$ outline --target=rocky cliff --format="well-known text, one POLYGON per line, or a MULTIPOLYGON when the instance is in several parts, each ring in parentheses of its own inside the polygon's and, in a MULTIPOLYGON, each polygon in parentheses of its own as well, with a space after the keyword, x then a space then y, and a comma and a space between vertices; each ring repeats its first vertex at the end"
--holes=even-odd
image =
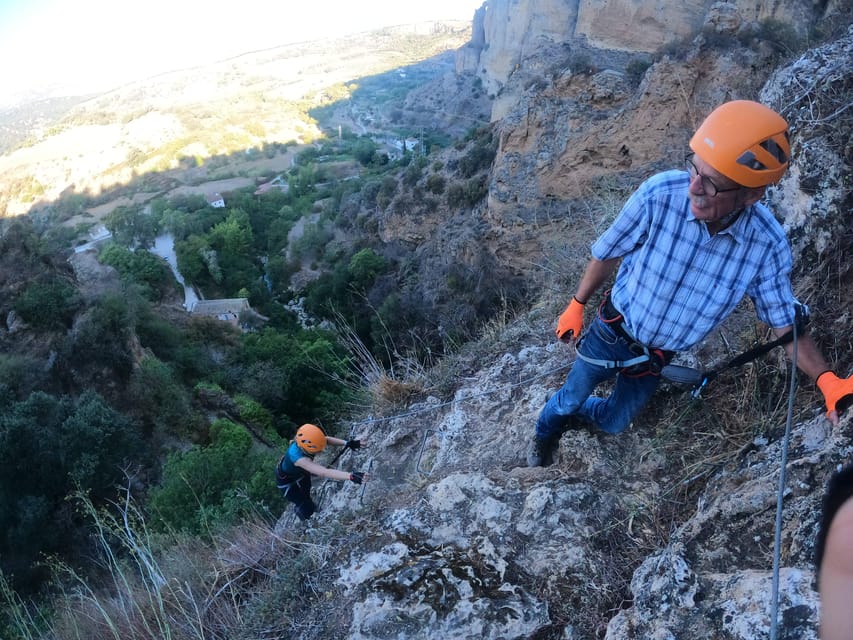
POLYGON ((472 41, 458 53, 457 70, 478 72, 488 91, 499 98, 495 104, 495 120, 504 116, 507 101, 512 102, 512 96, 501 96, 514 73, 523 73, 531 58, 548 49, 553 63, 561 57, 578 62, 582 53, 622 69, 632 59, 656 52, 666 45, 691 39, 702 29, 750 32, 762 22, 773 21, 788 25, 801 34, 806 34, 815 22, 850 10, 842 0, 765 2, 761 0, 697 0, 649 3, 638 0, 488 0, 475 14, 472 41))
MULTIPOLYGON (((420 402, 352 425, 353 433, 370 444, 346 465, 370 470, 373 478, 366 486, 324 486, 323 509, 306 534, 287 514, 277 528, 284 540, 334 540, 321 561, 325 571, 311 621, 299 629, 302 638, 541 638, 582 639, 715 638, 744 640, 769 636, 775 508, 784 440, 789 374, 783 359, 770 356, 718 381, 697 401, 676 387, 666 387, 628 431, 616 437, 581 431, 565 435, 554 467, 526 469, 522 456, 548 392, 560 385, 573 356, 570 348, 550 340, 552 322, 569 289, 559 284, 577 273, 552 274, 554 293, 522 319, 494 327, 481 344, 462 351, 420 402)), ((722 11, 698 2, 694 11, 665 16, 629 2, 599 4, 602 23, 590 19, 584 2, 487 2, 474 31, 482 68, 503 69, 506 86, 520 98, 494 126, 500 140, 487 203, 467 215, 467 224, 502 260, 548 265, 547 250, 571 250, 583 259, 590 239, 632 184, 657 167, 680 165, 689 132, 714 105, 728 98, 756 97, 785 113, 794 134, 794 164, 788 176, 768 197, 790 232, 797 259, 796 289, 815 310, 814 333, 842 374, 851 363, 849 304, 851 117, 849 107, 853 53, 853 31, 770 73, 771 56, 762 49, 709 50, 706 36, 699 36, 681 56, 661 56, 634 90, 619 71, 587 74, 547 63, 553 50, 536 48, 533 41, 584 36, 589 42, 607 43, 603 21, 633 19, 639 32, 629 48, 641 52, 668 31, 688 33, 722 11), (529 62, 527 73, 538 82, 514 87, 512 60, 529 62), (519 42, 512 56, 499 53, 499 42, 519 42)), ((793 416, 781 532, 779 623, 784 638, 817 638, 818 605, 812 556, 822 491, 829 476, 852 452, 850 416, 834 429, 824 420, 820 399, 809 382, 801 380, 793 416)), ((765 335, 746 308, 690 357, 705 364, 765 335)), ((752 3, 735 6, 751 18, 810 8, 812 3, 752 3)))

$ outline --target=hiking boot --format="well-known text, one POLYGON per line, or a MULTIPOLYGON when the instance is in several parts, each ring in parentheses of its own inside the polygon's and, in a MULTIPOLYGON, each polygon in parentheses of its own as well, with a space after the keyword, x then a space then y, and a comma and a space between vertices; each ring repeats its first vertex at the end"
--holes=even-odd
POLYGON ((527 455, 527 463, 529 467, 534 467, 538 466, 545 467, 550 466, 553 462, 553 454, 559 443, 559 438, 542 438, 534 437, 528 450, 527 455))
POLYGON ((571 431, 587 430, 589 426, 584 420, 576 415, 572 414, 572 415, 565 416, 563 425, 561 429, 561 434, 571 431))

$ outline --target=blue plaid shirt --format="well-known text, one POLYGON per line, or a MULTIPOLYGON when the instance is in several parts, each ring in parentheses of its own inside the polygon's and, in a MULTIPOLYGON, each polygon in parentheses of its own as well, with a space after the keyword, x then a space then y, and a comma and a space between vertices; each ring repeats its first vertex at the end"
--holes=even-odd
POLYGON ((687 172, 669 171, 654 176, 643 183, 629 199, 612 225, 592 246, 592 255, 599 260, 623 257, 612 291, 612 303, 624 315, 626 328, 639 341, 652 347, 677 351, 689 348, 702 340, 729 315, 746 294, 752 299, 759 319, 775 329, 793 325, 796 301, 790 283, 792 257, 786 235, 768 208, 760 204, 751 206, 727 229, 710 236, 704 223, 695 219, 690 210, 687 172))

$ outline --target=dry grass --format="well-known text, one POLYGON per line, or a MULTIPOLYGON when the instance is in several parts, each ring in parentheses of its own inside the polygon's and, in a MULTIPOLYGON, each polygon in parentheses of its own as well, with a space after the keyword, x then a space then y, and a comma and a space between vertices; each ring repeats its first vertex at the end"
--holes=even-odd
POLYGON ((423 393, 426 377, 425 366, 411 358, 402 355, 391 345, 388 349, 388 359, 390 363, 387 367, 376 358, 342 316, 338 315, 335 325, 339 341, 346 347, 350 354, 350 358, 347 362, 347 373, 343 376, 335 376, 336 381, 350 389, 357 398, 363 398, 363 404, 352 407, 357 411, 368 411, 381 414, 397 410, 405 406, 415 397, 423 393))
POLYGON ((82 511, 93 521, 100 562, 100 578, 96 581, 65 564, 54 564, 56 592, 51 619, 33 619, 29 609, 0 577, 0 597, 16 635, 23 640, 107 639, 170 640, 231 640, 262 637, 291 637, 303 609, 319 596, 316 584, 327 581, 334 531, 313 530, 310 540, 302 527, 286 532, 275 532, 263 518, 252 519, 214 539, 213 545, 177 534, 156 538, 150 534, 133 499, 127 491, 123 501, 106 510, 96 510, 85 495, 76 496, 82 511))

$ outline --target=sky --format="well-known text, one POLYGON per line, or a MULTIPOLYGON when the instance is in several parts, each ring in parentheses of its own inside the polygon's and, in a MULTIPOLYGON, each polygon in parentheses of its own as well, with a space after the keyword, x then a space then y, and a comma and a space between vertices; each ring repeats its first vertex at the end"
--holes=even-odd
POLYGON ((104 90, 134 79, 289 43, 358 32, 384 26, 440 19, 469 20, 484 0, 145 0, 0 0, 0 106, 10 103, 23 92, 38 88, 56 94, 85 93, 104 90))

